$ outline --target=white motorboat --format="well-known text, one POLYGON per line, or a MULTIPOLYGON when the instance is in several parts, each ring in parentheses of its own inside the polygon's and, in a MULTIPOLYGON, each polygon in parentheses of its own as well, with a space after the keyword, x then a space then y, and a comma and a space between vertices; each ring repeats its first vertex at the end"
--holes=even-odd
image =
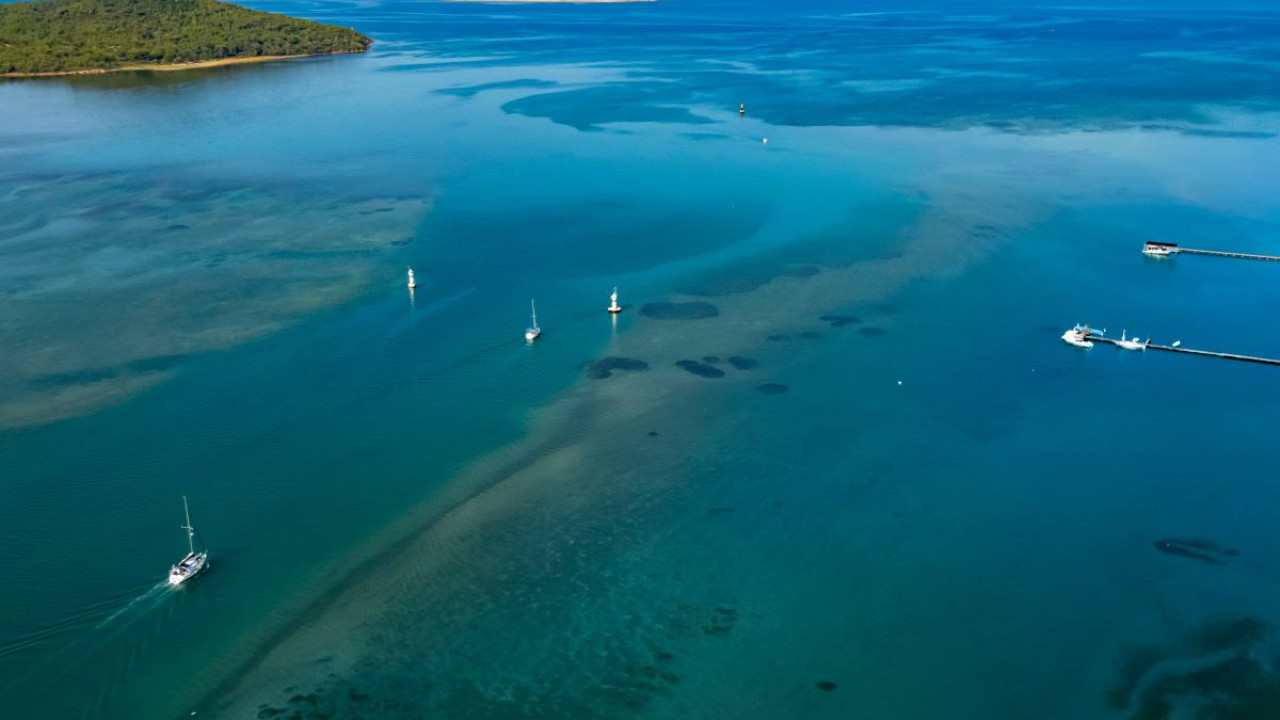
POLYGON ((416 289, 416 282, 414 272, 412 268, 408 268, 407 275, 408 276, 407 285, 408 289, 416 289))
POLYGON ((1089 349, 1093 347, 1094 343, 1089 339, 1090 329, 1086 326, 1077 325, 1065 332, 1061 337, 1063 341, 1072 346, 1089 349))
POLYGON ((536 307, 533 300, 531 300, 531 326, 526 329, 525 336, 526 341, 532 342, 538 338, 542 332, 538 325, 536 315, 536 307))
POLYGON ((182 527, 188 531, 189 553, 178 563, 171 567, 168 577, 168 585, 173 586, 178 586, 199 574, 209 567, 207 550, 202 542, 202 549, 199 553, 194 550, 194 540, 196 536, 196 531, 190 519, 189 510, 186 497, 184 496, 184 511, 187 523, 182 527))
POLYGON ((614 314, 621 313, 622 309, 618 303, 618 291, 615 286, 611 295, 611 303, 607 310, 610 313, 614 314))
POLYGON ((1145 350, 1150 340, 1143 341, 1137 338, 1129 339, 1126 337, 1126 333, 1122 330, 1122 338, 1114 343, 1117 347, 1128 350, 1145 350))
POLYGON ((1168 257, 1176 254, 1179 252, 1177 244, 1152 241, 1144 243, 1142 253, 1150 257, 1168 257))

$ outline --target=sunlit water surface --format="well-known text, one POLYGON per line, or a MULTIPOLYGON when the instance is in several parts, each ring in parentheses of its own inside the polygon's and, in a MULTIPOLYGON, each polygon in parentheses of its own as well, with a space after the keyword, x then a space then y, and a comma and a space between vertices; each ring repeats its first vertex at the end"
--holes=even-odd
POLYGON ((0 705, 14 718, 614 718, 1049 718, 1276 717, 1280 710, 1280 560, 1274 435, 1280 368, 1164 353, 1069 349, 1057 337, 1076 321, 1192 347, 1280 358, 1280 264, 1186 256, 1158 262, 1137 253, 1143 240, 1280 255, 1279 20, 1253 11, 951 9, 674 1, 572 7, 415 2, 276 2, 253 6, 353 26, 378 40, 369 55, 213 70, 0 83, 0 705), (174 592, 159 582, 184 549, 180 497, 186 494, 212 555, 211 573, 174 592), (706 317, 662 319, 644 304, 693 301, 706 317), (584 364, 608 356, 648 363, 604 377, 584 364), (532 346, 521 338, 532 296, 546 335, 532 346), (616 320, 603 311, 616 285, 626 310, 616 320))

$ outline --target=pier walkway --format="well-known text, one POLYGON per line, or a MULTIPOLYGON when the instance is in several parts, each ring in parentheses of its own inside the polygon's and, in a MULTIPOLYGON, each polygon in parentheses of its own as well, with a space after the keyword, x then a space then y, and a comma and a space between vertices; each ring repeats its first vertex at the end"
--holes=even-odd
POLYGON ((1280 256, 1187 248, 1180 247, 1175 243, 1170 243, 1155 241, 1146 241, 1143 247, 1143 254, 1156 257, 1166 257, 1181 254, 1191 254, 1243 259, 1280 262, 1280 256))
MULTIPOLYGON (((1280 366, 1280 359, 1275 359, 1194 349, 1154 344, 1147 344, 1146 349, 1211 357, 1276 366, 1280 366)), ((1116 340, 1090 334, 1087 339, 1095 343, 1117 344, 1116 340)))
POLYGON ((1280 256, 1275 256, 1232 252, 1209 250, 1185 248, 1178 248, 1175 252, 1178 254, 1192 254, 1243 259, 1280 262, 1280 256))

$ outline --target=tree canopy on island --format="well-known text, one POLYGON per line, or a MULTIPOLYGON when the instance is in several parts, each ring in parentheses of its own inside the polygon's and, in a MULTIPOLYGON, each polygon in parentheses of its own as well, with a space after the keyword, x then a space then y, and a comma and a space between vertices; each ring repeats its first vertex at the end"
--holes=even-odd
POLYGON ((353 30, 236 6, 214 0, 45 0, 0 5, 0 74, 27 73, 51 73, 118 68, 122 66, 183 63, 266 56, 293 56, 366 51, 372 40, 353 30))

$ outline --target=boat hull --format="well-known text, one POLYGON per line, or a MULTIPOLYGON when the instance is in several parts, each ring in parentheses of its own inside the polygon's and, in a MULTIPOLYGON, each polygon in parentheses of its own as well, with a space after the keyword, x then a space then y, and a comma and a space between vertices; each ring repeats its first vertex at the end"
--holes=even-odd
POLYGON ((1081 334, 1074 331, 1068 331, 1063 334, 1061 339, 1067 344, 1076 347, 1086 349, 1092 348, 1094 343, 1084 338, 1081 334))
POLYGON ((206 552, 188 554, 177 564, 171 567, 167 582, 172 587, 179 586, 208 569, 209 564, 206 552))

